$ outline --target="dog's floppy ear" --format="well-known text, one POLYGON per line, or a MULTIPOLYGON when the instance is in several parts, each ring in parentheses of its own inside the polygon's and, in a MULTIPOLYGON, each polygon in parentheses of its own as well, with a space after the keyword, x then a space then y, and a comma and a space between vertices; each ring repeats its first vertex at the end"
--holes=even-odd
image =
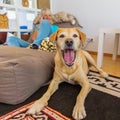
POLYGON ((76 29, 78 32, 80 36, 80 38, 82 41, 83 43, 86 39, 86 35, 77 28, 76 29))
POLYGON ((52 43, 53 42, 57 40, 57 36, 58 30, 57 31, 50 35, 49 39, 52 43))

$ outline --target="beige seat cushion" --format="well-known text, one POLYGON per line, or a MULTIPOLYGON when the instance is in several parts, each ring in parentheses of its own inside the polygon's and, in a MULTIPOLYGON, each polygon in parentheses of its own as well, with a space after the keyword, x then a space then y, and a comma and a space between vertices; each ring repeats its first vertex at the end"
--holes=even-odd
POLYGON ((6 46, 0 46, 0 102, 5 103, 12 104, 16 104, 20 103, 24 101, 29 97, 43 85, 51 79, 52 77, 53 72, 54 68, 54 55, 53 53, 37 50, 22 48, 6 46))

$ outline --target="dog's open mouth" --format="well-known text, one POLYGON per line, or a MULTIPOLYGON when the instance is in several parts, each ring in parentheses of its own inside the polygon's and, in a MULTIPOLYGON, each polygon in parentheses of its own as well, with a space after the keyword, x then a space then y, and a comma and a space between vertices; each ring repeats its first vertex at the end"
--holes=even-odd
POLYGON ((62 53, 65 64, 70 67, 71 66, 74 64, 75 59, 76 55, 76 51, 72 49, 64 49, 66 50, 62 50, 62 53))

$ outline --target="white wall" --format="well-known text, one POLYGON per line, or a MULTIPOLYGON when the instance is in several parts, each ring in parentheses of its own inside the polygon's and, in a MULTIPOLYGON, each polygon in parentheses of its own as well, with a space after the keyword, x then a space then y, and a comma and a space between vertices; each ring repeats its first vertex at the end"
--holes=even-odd
MULTIPOLYGON (((120 28, 120 0, 51 0, 52 8, 53 13, 60 12, 58 11, 63 11, 74 14, 77 18, 83 27, 85 27, 81 30, 86 33, 87 37, 94 38, 94 42, 90 43, 86 49, 92 51, 97 51, 98 45, 98 37, 99 29, 102 28, 120 28)), ((112 53, 114 40, 114 36, 113 34, 110 34, 106 35, 104 52, 107 53, 112 53)), ((120 43, 119 45, 119 55, 120 53, 120 43)))

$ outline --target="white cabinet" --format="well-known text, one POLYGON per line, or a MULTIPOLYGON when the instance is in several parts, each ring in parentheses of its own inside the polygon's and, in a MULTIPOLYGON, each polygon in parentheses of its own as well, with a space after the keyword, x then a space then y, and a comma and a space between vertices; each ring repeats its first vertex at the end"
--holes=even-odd
POLYGON ((0 32, 13 32, 17 33, 17 36, 20 37, 21 32, 30 32, 32 30, 32 26, 33 20, 38 13, 39 11, 40 13, 40 9, 37 9, 37 0, 28 0, 29 2, 29 7, 23 7, 22 2, 22 0, 9 0, 8 1, 12 1, 11 2, 10 4, 4 3, 8 0, 2 0, 3 1, 5 2, 2 3, 0 3, 0 7, 4 7, 2 8, 6 9, 8 18, 9 20, 9 25, 8 29, 0 29, 0 32), (27 26, 27 29, 20 29, 20 26, 27 26))

